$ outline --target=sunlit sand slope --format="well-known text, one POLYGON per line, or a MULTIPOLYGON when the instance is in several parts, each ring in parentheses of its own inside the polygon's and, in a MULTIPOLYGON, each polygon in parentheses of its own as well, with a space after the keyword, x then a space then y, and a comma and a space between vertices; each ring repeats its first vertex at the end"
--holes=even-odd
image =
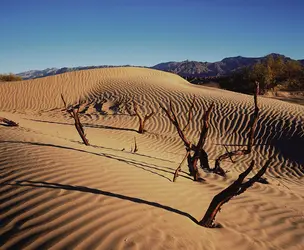
POLYGON ((201 170, 204 183, 193 182, 186 165, 176 183, 171 182, 175 169, 184 156, 185 149, 173 126, 160 108, 160 104, 167 105, 171 99, 182 125, 186 123, 186 115, 192 96, 196 95, 195 115, 187 133, 190 140, 197 141, 202 124, 203 111, 213 102, 215 106, 210 120, 211 126, 206 147, 212 167, 216 157, 225 152, 224 144, 231 150, 245 145, 253 107, 252 96, 216 89, 192 85, 176 75, 144 68, 113 68, 81 71, 26 81, 0 84, 0 116, 19 122, 19 127, 0 126, 0 249, 224 249, 303 249, 304 215, 304 154, 304 106, 286 103, 281 101, 259 97, 260 115, 255 136, 255 146, 252 154, 238 158, 237 163, 233 164, 229 161, 223 161, 222 166, 227 172, 227 179, 201 170), (229 185, 247 167, 252 159, 256 160, 255 173, 271 156, 273 161, 265 176, 271 184, 257 183, 245 193, 226 204, 216 219, 223 227, 219 229, 206 229, 196 224, 203 216, 213 196, 229 185), (73 106, 80 101, 80 117, 91 146, 83 146, 71 119, 64 111, 60 94, 73 106), (144 114, 154 111, 155 115, 147 122, 146 133, 142 135, 137 133, 138 124, 136 116, 127 115, 124 103, 138 102, 139 111, 144 114), (135 154, 130 152, 135 138, 139 149, 135 154))

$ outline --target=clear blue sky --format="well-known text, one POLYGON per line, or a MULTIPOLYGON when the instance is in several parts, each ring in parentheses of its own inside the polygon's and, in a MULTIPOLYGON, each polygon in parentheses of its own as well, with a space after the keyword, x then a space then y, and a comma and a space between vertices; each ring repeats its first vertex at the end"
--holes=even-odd
POLYGON ((160 62, 189 60, 206 61, 214 62, 227 57, 240 55, 252 57, 263 56, 272 52, 280 53, 295 59, 304 59, 304 0, 152 0, 1 0, 0 5, 0 27, 1 31, 0 44, 0 73, 6 73, 11 72, 16 73, 27 70, 54 67, 96 65, 121 65, 125 64, 151 66, 160 62))

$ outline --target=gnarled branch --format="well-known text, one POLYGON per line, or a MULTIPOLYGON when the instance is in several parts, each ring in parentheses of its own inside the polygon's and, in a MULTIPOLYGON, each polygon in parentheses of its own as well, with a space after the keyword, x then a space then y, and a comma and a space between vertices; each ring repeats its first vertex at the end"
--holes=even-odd
POLYGON ((182 130, 184 131, 187 130, 190 124, 190 122, 193 118, 193 112, 195 104, 196 99, 195 95, 192 99, 192 102, 187 114, 187 122, 182 130))
POLYGON ((80 121, 79 116, 80 100, 78 106, 75 110, 75 108, 71 106, 68 107, 64 98, 62 94, 61 93, 61 98, 63 102, 65 107, 65 111, 70 114, 70 115, 74 120, 75 124, 75 128, 76 128, 84 144, 88 146, 89 144, 89 143, 84 132, 83 126, 80 121))
MULTIPOLYGON (((186 156, 188 159, 188 165, 190 174, 193 176, 195 181, 199 181, 201 179, 199 175, 197 164, 200 159, 201 167, 204 168, 210 169, 208 160, 208 156, 203 147, 205 143, 208 132, 209 126, 209 120, 211 111, 214 105, 212 103, 206 112, 203 117, 203 125, 199 140, 197 145, 192 144, 190 140, 186 136, 183 129, 181 127, 173 108, 172 101, 170 101, 169 109, 164 107, 165 106, 160 105, 162 109, 176 129, 180 138, 183 142, 187 152, 186 156), (193 155, 191 155, 191 151, 193 151, 193 155)), ((185 160, 185 157, 176 170, 174 176, 173 181, 175 181, 178 176, 178 172, 181 170, 181 166, 185 160)), ((194 99, 190 108, 189 113, 191 113, 194 105, 194 99)), ((190 115, 190 119, 191 117, 193 115, 190 115)))
POLYGON ((170 109, 163 107, 161 103, 160 106, 176 129, 179 136, 182 140, 183 141, 186 148, 186 149, 190 149, 191 142, 187 139, 185 135, 183 130, 181 128, 178 121, 175 113, 173 109, 172 101, 170 99, 170 103, 169 108, 170 109))
POLYGON ((188 157, 190 153, 190 151, 187 151, 183 159, 176 170, 175 171, 173 179, 173 181, 174 183, 176 179, 179 175, 179 173, 181 170, 182 165, 188 157))
POLYGON ((226 160, 224 159, 230 158, 231 161, 234 162, 232 157, 235 156, 246 155, 251 153, 253 145, 254 140, 254 136, 256 129, 257 124, 259 117, 259 112, 258 101, 257 97, 259 93, 259 83, 255 82, 254 103, 254 107, 255 107, 251 124, 250 125, 248 137, 247 148, 245 149, 240 149, 233 151, 228 151, 226 148, 226 153, 220 156, 216 159, 215 164, 214 171, 217 172, 222 173, 223 176, 225 176, 225 172, 223 170, 220 166, 221 161, 226 160))
MULTIPOLYGON (((145 131, 145 125, 148 120, 154 115, 154 114, 153 110, 150 114, 148 114, 143 117, 138 111, 138 107, 136 102, 134 100, 133 102, 133 107, 135 114, 138 118, 139 124, 138 133, 143 134, 145 131)), ((129 111, 128 112, 131 116, 131 112, 129 111)))
POLYGON ((136 139, 134 136, 134 150, 132 146, 131 147, 131 153, 136 153, 138 150, 137 141, 136 143, 136 139))
POLYGON ((215 196, 214 197, 209 206, 203 218, 199 223, 201 225, 205 227, 215 227, 214 221, 217 214, 220 210, 222 205, 226 203, 232 198, 243 193, 256 182, 259 180, 266 171, 269 165, 270 165, 271 159, 269 159, 266 163, 258 172, 258 173, 251 178, 247 181, 243 183, 243 182, 245 178, 252 170, 254 165, 254 161, 252 161, 250 165, 244 172, 239 175, 238 179, 225 189, 215 196))
POLYGON ((0 123, 5 123, 7 127, 8 126, 19 126, 18 123, 15 122, 11 120, 4 118, 5 117, 0 117, 0 123))

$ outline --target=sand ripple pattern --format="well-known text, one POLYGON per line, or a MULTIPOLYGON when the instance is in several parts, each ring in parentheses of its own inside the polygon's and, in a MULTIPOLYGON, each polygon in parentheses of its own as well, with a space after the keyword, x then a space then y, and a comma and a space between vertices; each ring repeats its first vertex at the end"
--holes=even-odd
POLYGON ((304 215, 303 157, 304 139, 304 106, 290 104, 272 99, 259 97, 261 113, 256 132, 253 154, 242 158, 235 165, 228 161, 222 163, 223 168, 230 171, 225 179, 209 173, 201 172, 206 181, 202 183, 194 183, 188 175, 187 167, 183 166, 183 171, 177 183, 171 183, 173 172, 184 155, 184 148, 173 127, 160 109, 160 104, 167 105, 171 99, 182 125, 186 123, 186 113, 193 95, 197 98, 194 119, 186 133, 190 140, 197 140, 202 124, 203 111, 213 102, 215 107, 211 117, 211 127, 206 146, 211 165, 218 156, 225 152, 224 143, 231 151, 245 144, 254 103, 251 96, 211 88, 192 85, 174 74, 140 68, 113 68, 81 71, 28 81, 0 84, 0 98, 1 115, 21 123, 19 128, 0 127, 0 249, 224 249, 295 249, 303 249, 304 215), (232 182, 248 165, 252 158, 257 161, 255 172, 271 155, 274 159, 266 175, 270 185, 257 184, 243 195, 233 199, 216 218, 225 228, 213 230, 200 227, 193 221, 201 219, 213 196, 232 182), (81 99, 81 116, 91 147, 82 146, 69 116, 62 112, 61 92, 69 103, 75 104, 81 99), (140 111, 144 114, 154 111, 155 115, 146 125, 147 133, 140 135, 136 132, 138 118, 129 116, 123 108, 123 104, 134 99, 138 103, 140 111), (129 153, 135 137, 140 150, 135 154, 129 153))

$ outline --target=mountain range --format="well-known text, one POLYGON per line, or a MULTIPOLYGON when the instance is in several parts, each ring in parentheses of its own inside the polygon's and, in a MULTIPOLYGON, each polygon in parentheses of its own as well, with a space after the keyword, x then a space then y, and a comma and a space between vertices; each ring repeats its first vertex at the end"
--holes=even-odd
MULTIPOLYGON (((237 56, 235 57, 229 57, 217 62, 208 62, 190 61, 188 60, 180 62, 173 62, 175 61, 160 63, 149 68, 156 69, 173 73, 178 74, 184 77, 208 77, 221 76, 228 75, 241 69, 245 67, 249 67, 253 65, 258 62, 265 60, 267 56, 254 58, 248 57, 237 56)), ((98 68, 121 67, 132 66, 130 65, 115 66, 109 65, 103 65, 99 66, 70 67, 56 68, 49 68, 42 70, 32 70, 19 73, 17 75, 22 77, 24 79, 31 79, 60 74, 68 72, 82 70, 98 68)), ((280 56, 285 60, 291 60, 291 58, 279 54, 273 53, 269 55, 271 55, 275 58, 280 56)), ((304 60, 297 60, 304 66, 304 60)))

